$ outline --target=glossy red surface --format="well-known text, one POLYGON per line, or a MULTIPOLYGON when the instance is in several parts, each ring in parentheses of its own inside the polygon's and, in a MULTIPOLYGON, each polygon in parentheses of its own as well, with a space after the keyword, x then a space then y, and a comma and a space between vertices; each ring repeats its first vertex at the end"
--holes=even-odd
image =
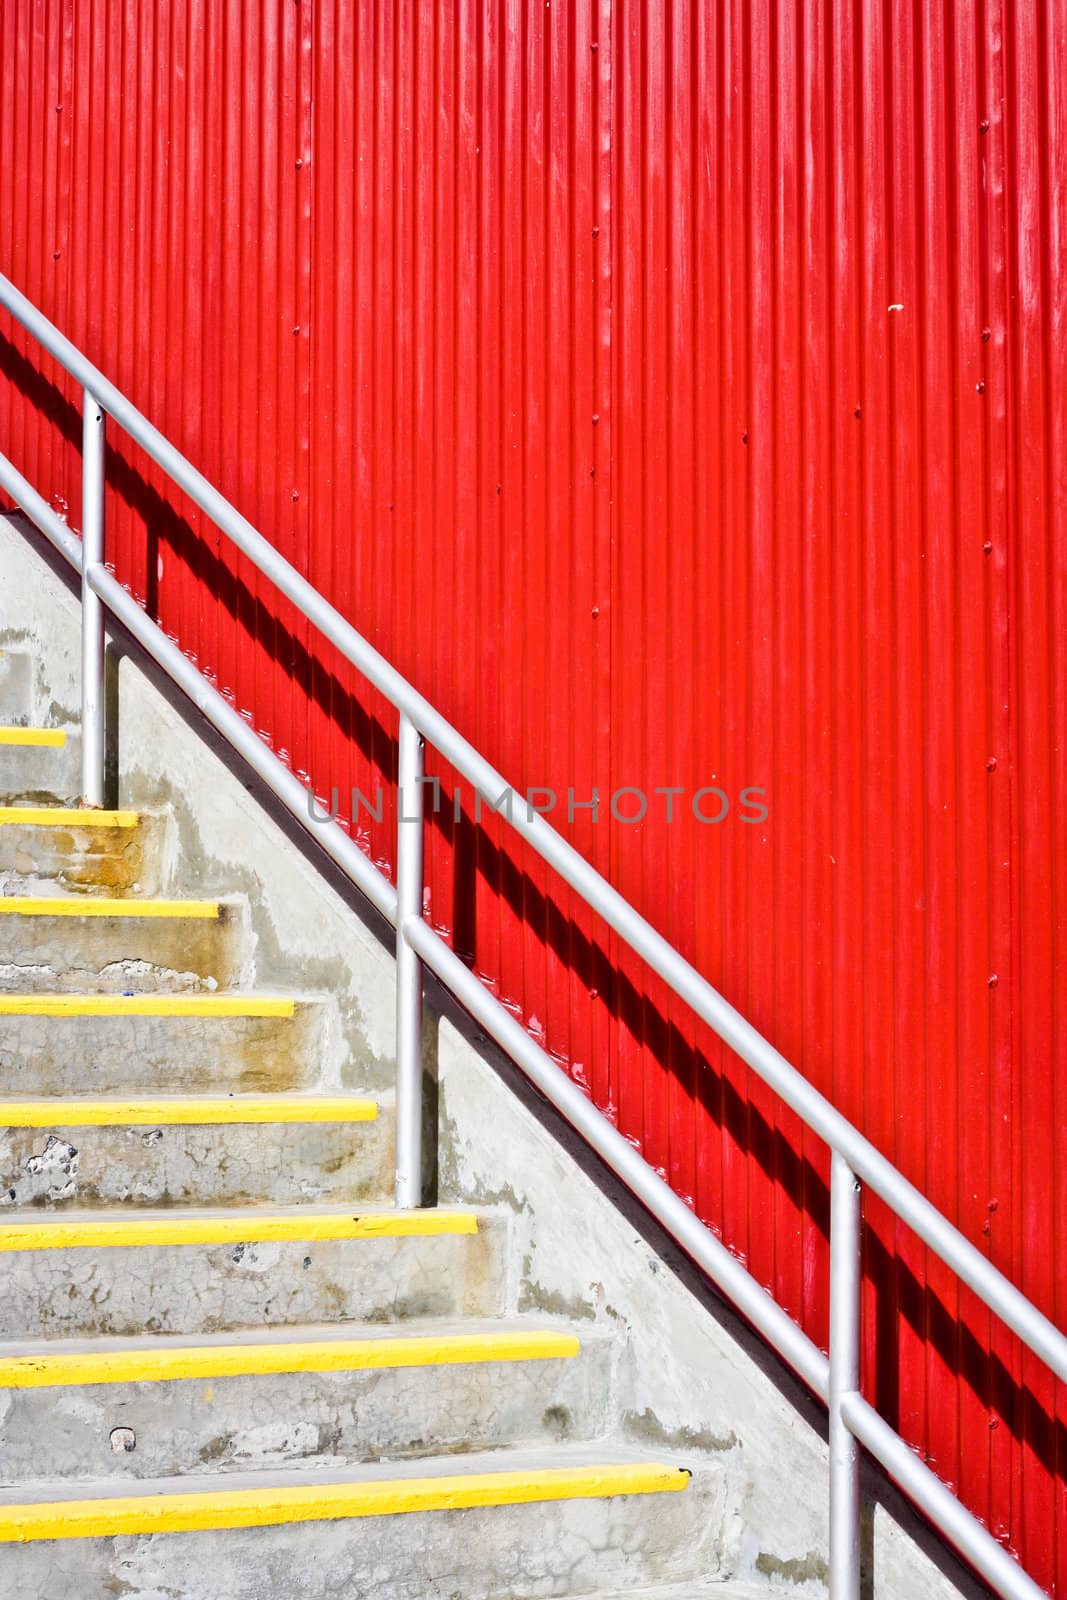
MULTIPOLYGON (((1066 701, 1067 35, 1053 0, 871 0, 391 4, 179 0, 0 0, 0 265, 513 781, 556 790, 555 822, 1061 1326, 1067 1324, 1067 1166, 1064 1162, 1066 701), (626 825, 607 816, 606 797, 622 785, 650 792, 648 816, 626 825), (696 821, 687 799, 701 785, 726 789, 731 811, 720 825, 696 821), (740 820, 743 787, 767 790, 765 824, 740 820), (685 788, 671 824, 656 786, 685 788), (600 820, 565 804, 603 794, 600 820)), ((429 849, 428 915, 818 1340, 826 1332, 826 1154, 493 822, 453 821, 450 788, 429 849)), ((1067 1595, 1064 1396, 928 1255, 872 1205, 867 1242, 865 1386, 887 1415, 1048 1587, 1067 1595)), ((108 558, 155 615, 319 794, 373 790, 395 764, 394 719, 125 440, 111 438, 108 558)), ((78 525, 78 418, 68 389, 24 335, 0 327, 0 445, 78 525)), ((385 871, 393 856, 389 803, 380 825, 363 814, 355 830, 385 871)))

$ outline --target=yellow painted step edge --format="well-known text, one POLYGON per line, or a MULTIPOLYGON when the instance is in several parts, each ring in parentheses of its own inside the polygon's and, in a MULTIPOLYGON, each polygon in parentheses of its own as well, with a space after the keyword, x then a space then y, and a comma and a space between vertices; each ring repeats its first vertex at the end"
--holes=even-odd
POLYGON ((285 1124, 372 1122, 378 1118, 378 1105, 374 1100, 349 1097, 303 1096, 243 1096, 223 1099, 169 1099, 132 1101, 55 1099, 18 1102, 0 1101, 0 1128, 109 1127, 145 1127, 191 1125, 285 1124))
POLYGON ((680 1491, 688 1486, 690 1473, 673 1465, 644 1463, 385 1480, 373 1482, 158 1494, 0 1507, 0 1541, 11 1542, 221 1529, 495 1506, 680 1491))
POLYGON ((35 916, 138 918, 145 919, 190 919, 217 920, 221 914, 219 902, 191 900, 144 900, 82 896, 48 896, 42 897, 0 896, 0 914, 35 916))
POLYGON ((28 826, 53 826, 71 829, 82 828, 134 828, 140 819, 137 811, 123 810, 103 810, 50 807, 7 806, 0 808, 0 824, 14 824, 28 826))
POLYGON ((24 727, 20 726, 0 726, 0 746, 22 746, 56 748, 62 748, 66 742, 65 730, 24 727))
POLYGON ((550 1331, 535 1330, 523 1332, 266 1343, 241 1346, 199 1346, 165 1349, 142 1348, 106 1353, 47 1354, 0 1358, 0 1389, 82 1386, 311 1372, 356 1371, 569 1358, 580 1355, 580 1343, 575 1335, 550 1331))
POLYGON ((142 994, 127 995, 107 994, 47 994, 21 993, 0 995, 0 1017, 23 1015, 62 1017, 115 1016, 191 1017, 292 1018, 296 1003, 291 998, 233 994, 172 994, 164 995, 142 994))
POLYGON ((319 1242, 477 1233, 477 1217, 471 1213, 429 1209, 362 1214, 344 1213, 314 1213, 258 1216, 253 1213, 233 1213, 219 1217, 143 1216, 74 1220, 56 1220, 0 1224, 0 1252, 79 1248, 205 1245, 253 1242, 319 1242))

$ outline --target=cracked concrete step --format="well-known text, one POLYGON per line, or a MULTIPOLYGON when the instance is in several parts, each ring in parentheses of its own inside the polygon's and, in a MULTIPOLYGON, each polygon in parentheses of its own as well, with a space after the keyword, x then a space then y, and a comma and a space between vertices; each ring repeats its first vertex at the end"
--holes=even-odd
POLYGON ((307 1086, 321 1075, 328 1007, 315 997, 236 995, 109 996, 0 995, 0 1091, 9 1097, 107 1093, 287 1092, 307 1086), (257 998, 259 1014, 250 1014, 257 998))
POLYGON ((18 1206, 39 1205, 53 1211, 74 1205, 197 1206, 271 1203, 387 1201, 393 1182, 392 1097, 298 1095, 136 1099, 0 1101, 0 1200, 18 1206))
POLYGON ((90 810, 28 804, 0 806, 0 880, 6 893, 36 893, 41 879, 73 892, 118 896, 128 894, 156 895, 164 892, 170 816, 163 812, 90 810))
POLYGON ((0 1447, 7 1481, 76 1477, 131 1480, 197 1473, 336 1466, 388 1456, 463 1453, 508 1445, 594 1438, 608 1430, 612 1341, 611 1331, 513 1318, 502 1321, 411 1320, 392 1330, 369 1324, 305 1327, 187 1339, 174 1337, 0 1345, 0 1447))
POLYGON ((81 788, 81 731, 59 728, 40 728, 23 725, 18 727, 0 726, 0 796, 10 803, 31 800, 55 803, 77 803, 81 788))
POLYGON ((76 1592, 80 1600, 103 1600, 120 1592, 132 1600, 289 1600, 322 1600, 341 1595, 366 1600, 533 1600, 537 1597, 581 1595, 592 1589, 678 1581, 714 1570, 725 1517, 724 1475, 715 1462, 688 1474, 685 1464, 619 1449, 562 1446, 547 1450, 512 1450, 309 1472, 187 1477, 178 1491, 168 1480, 142 1480, 134 1497, 127 1484, 56 1485, 0 1490, 0 1538, 31 1537, 30 1544, 0 1543, 0 1584, 13 1595, 76 1592))
POLYGON ((235 901, 147 899, 54 895, 0 895, 0 992, 120 993, 193 991, 231 986, 240 980, 245 908, 235 901))
POLYGON ((0 1252, 5 1252, 6 1295, 0 1300, 0 1338, 135 1336, 144 1332, 211 1333, 226 1328, 353 1320, 393 1322, 412 1316, 496 1315, 503 1309, 507 1217, 461 1210, 408 1212, 362 1206, 358 1213, 309 1205, 291 1208, 253 1207, 224 1210, 63 1212, 53 1217, 11 1210, 0 1216, 0 1252))

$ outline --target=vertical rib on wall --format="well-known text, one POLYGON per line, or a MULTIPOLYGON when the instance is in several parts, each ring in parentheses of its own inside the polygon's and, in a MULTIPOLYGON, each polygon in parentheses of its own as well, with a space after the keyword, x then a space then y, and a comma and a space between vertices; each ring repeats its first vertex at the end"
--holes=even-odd
MULTIPOLYGON (((1053 0, 858 5, 841 0, 597 0, 259 6, 250 0, 0 0, 0 265, 515 782, 556 791, 555 822, 1047 1312, 1066 1323, 1067 1170, 1058 1160, 1064 1042, 1065 239, 1067 42, 1053 0), (724 788, 732 808, 721 825, 696 821, 687 799, 700 786, 724 788), (611 820, 606 797, 622 785, 649 792, 642 821, 611 820), (741 821, 744 786, 767 789, 767 821, 741 821), (566 809, 599 787, 602 814, 566 809)), ((448 788, 431 836, 428 915, 818 1339, 825 1335, 826 1156, 500 828, 448 788)), ((887 1414, 1047 1585, 1066 1591, 1063 1395, 908 1236, 871 1208, 865 1382, 887 1414)), ((393 719, 126 441, 111 438, 108 557, 147 605, 319 794, 374 791, 396 762, 393 719)), ((0 445, 78 523, 76 398, 19 332, 0 329, 0 445)), ((350 824, 386 871, 392 852, 389 805, 350 824)))

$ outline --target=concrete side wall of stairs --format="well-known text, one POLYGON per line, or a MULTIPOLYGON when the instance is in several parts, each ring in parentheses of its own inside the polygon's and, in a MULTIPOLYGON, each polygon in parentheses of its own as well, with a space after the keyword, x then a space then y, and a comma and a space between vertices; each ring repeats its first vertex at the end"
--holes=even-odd
MULTIPOLYGON (((237 1487, 250 1467, 285 1470, 331 1458, 368 1459, 418 1440, 445 1451, 513 1446, 580 1463, 591 1439, 695 1465, 699 1491, 687 1511, 614 1500, 595 1527, 596 1561, 580 1504, 465 1512, 463 1544, 479 1556, 463 1594, 576 1595, 685 1581, 684 1595, 825 1594, 826 1455, 823 1416, 565 1130, 561 1129, 463 1015, 432 993, 426 1040, 436 1065, 440 1140, 434 1180, 441 1204, 477 1207, 485 1258, 471 1280, 467 1240, 427 1240, 422 1280, 440 1286, 433 1316, 555 1318, 583 1332, 583 1355, 562 1380, 554 1361, 516 1373, 467 1369, 463 1396, 402 1372, 372 1386, 316 1373, 240 1380, 208 1423, 179 1385, 166 1396, 164 1441, 141 1453, 136 1470, 144 1493, 165 1477, 217 1470, 237 1487), (489 1569, 511 1562, 516 1588, 494 1588, 489 1569)), ((118 639, 109 646, 114 802, 152 813, 145 848, 128 856, 98 839, 77 860, 43 842, 31 866, 0 838, 3 894, 105 886, 109 894, 210 895, 230 904, 229 920, 176 949, 165 929, 151 931, 131 964, 129 941, 38 944, 28 965, 0 918, 0 994, 80 988, 86 972, 100 992, 203 995, 232 984, 299 991, 300 1049, 274 1044, 271 1019, 229 1021, 226 1051, 187 1032, 178 1051, 128 1017, 109 1018, 91 1046, 64 1034, 63 1018, 18 1017, 17 1046, 0 1048, 0 1069, 34 1067, 5 1097, 83 1093, 87 1073, 121 1094, 223 1092, 378 1093, 387 1124, 393 1063, 393 967, 385 929, 180 702, 118 639)), ((436 1514, 419 1512, 376 1540, 372 1583, 335 1523, 290 1529, 287 1558, 252 1533, 198 1532, 138 1546, 123 1568, 131 1596, 168 1592, 175 1561, 201 1574, 198 1599, 286 1594, 285 1559, 322 1569, 305 1594, 437 1596, 456 1552, 419 1562, 420 1525, 436 1514)), ((388 1190, 387 1160, 325 1128, 274 1129, 269 1161, 247 1127, 167 1128, 167 1206, 324 1203, 314 1173, 331 1172, 329 1196, 345 1202, 388 1190)), ((203 1335, 252 1319, 263 1281, 299 1285, 288 1321, 316 1321, 344 1300, 344 1316, 380 1320, 397 1271, 389 1252, 355 1284, 340 1244, 320 1246, 310 1272, 297 1244, 210 1251, 191 1289, 189 1258, 165 1247, 152 1252, 153 1313, 166 1334, 173 1306, 195 1301, 203 1335)), ((79 689, 78 603, 67 581, 10 520, 0 518, 0 718, 77 729, 79 689)), ((158 1199, 159 1165, 120 1128, 80 1129, 77 1169, 28 1166, 44 1149, 40 1129, 0 1129, 0 1182, 18 1209, 62 1203, 79 1207, 158 1199)), ((44 1388, 2 1396, 5 1482, 62 1479, 105 1432, 143 1428, 145 1394, 112 1411, 103 1388, 67 1387, 58 1429, 44 1388)), ((70 1253, 56 1250, 45 1279, 16 1254, 9 1302, 36 1309, 0 1334, 6 1340, 84 1331, 89 1307, 102 1306, 93 1333, 128 1339, 146 1302, 123 1298, 124 1250, 115 1248, 77 1291, 70 1253)), ((867 1482, 868 1593, 927 1600, 980 1591, 873 1472, 867 1482)), ((110 1592, 102 1544, 52 1544, 50 1568, 28 1546, 9 1592, 56 1592, 79 1576, 83 1594, 110 1592)), ((69 750, 57 764, 52 788, 39 777, 49 752, 19 751, 10 790, 72 799, 77 786, 69 750)), ((117 1450, 96 1476, 128 1487, 131 1469, 117 1450)), ((70 1149, 75 1131, 58 1126, 49 1136, 70 1149)))

